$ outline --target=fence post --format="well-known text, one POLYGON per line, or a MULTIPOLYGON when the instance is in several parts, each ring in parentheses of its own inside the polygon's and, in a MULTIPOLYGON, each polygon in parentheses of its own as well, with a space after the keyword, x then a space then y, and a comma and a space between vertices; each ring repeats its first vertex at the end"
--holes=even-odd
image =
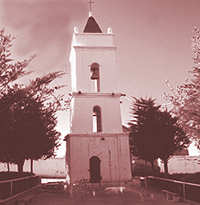
POLYGON ((185 183, 183 183, 183 199, 185 202, 186 196, 185 183))
POLYGON ((144 180, 144 186, 146 190, 148 187, 148 180, 147 182, 148 178, 146 176, 144 180))
POLYGON ((10 184, 10 196, 12 196, 13 192, 13 181, 11 181, 10 184))

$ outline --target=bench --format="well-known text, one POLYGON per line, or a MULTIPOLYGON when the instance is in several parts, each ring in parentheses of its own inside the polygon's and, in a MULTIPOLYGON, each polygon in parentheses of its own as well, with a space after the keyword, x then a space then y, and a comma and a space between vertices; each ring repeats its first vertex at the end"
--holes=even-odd
POLYGON ((29 205, 29 203, 31 203, 33 199, 35 196, 36 195, 31 194, 33 195, 29 195, 25 196, 22 198, 16 200, 16 204, 14 205, 29 205))
POLYGON ((164 194, 167 200, 178 201, 180 199, 179 194, 166 190, 162 190, 162 191, 164 194))

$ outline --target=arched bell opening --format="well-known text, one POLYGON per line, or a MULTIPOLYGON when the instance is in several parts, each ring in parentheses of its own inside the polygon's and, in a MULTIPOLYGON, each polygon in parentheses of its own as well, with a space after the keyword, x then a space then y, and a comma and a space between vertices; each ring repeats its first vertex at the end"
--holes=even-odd
POLYGON ((102 123, 101 110, 100 106, 94 106, 93 109, 93 132, 102 132, 102 123))
POLYGON ((92 82, 94 89, 95 92, 100 92, 100 75, 99 64, 97 63, 92 63, 90 67, 91 77, 89 78, 93 81, 92 82))

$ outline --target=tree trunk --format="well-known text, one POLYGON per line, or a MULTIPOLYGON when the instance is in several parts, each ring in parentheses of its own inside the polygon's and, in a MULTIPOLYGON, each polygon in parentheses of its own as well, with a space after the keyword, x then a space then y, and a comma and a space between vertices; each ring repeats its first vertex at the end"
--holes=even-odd
POLYGON ((19 160, 17 164, 19 174, 20 173, 24 172, 23 171, 23 167, 25 160, 23 159, 24 160, 19 160))
POLYGON ((154 161, 152 159, 151 164, 152 170, 154 170, 154 161))
POLYGON ((10 167, 9 162, 5 163, 7 164, 7 169, 9 173, 10 171, 10 167))
POLYGON ((166 175, 170 174, 168 172, 168 160, 163 160, 164 162, 164 171, 165 175, 166 175))
POLYGON ((33 173, 33 159, 30 160, 31 164, 31 173, 33 173))
POLYGON ((147 166, 147 160, 145 160, 145 169, 147 166))

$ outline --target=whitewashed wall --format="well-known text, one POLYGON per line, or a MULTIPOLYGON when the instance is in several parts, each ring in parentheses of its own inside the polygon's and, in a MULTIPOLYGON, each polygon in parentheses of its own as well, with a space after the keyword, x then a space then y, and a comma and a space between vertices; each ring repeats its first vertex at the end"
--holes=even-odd
POLYGON ((117 92, 117 88, 116 83, 118 79, 117 79, 115 74, 117 71, 116 52, 116 48, 114 44, 114 34, 96 33, 84 33, 80 34, 74 33, 73 36, 71 53, 70 54, 71 73, 72 83, 72 91, 75 92, 79 91, 86 92, 94 92, 92 84, 93 84, 90 78, 91 75, 89 66, 93 63, 98 63, 100 66, 100 88, 101 92, 117 92))
MULTIPOLYGON (((169 172, 170 174, 177 173, 191 173, 200 172, 200 156, 175 156, 171 158, 168 163, 169 172)), ((162 162, 160 166, 162 172, 164 171, 164 167, 162 162)))
POLYGON ((121 119, 120 106, 120 95, 114 96, 110 94, 92 95, 94 94, 82 94, 80 95, 76 95, 73 101, 72 102, 73 109, 72 116, 72 120, 71 133, 76 134, 82 133, 83 134, 93 133, 93 122, 92 124, 93 107, 96 105, 100 106, 101 110, 102 128, 103 133, 122 133, 121 119))
POLYGON ((68 146, 70 145, 69 151, 71 150, 69 155, 70 163, 70 172, 71 183, 78 181, 82 179, 90 179, 90 172, 89 161, 92 156, 97 156, 101 161, 101 165, 100 169, 102 180, 102 182, 114 182, 127 181, 131 179, 130 156, 129 149, 127 149, 129 141, 128 140, 128 135, 122 134, 101 134, 94 136, 90 135, 75 135, 70 137, 70 142, 68 146), (104 140, 101 140, 103 136, 104 140))
MULTIPOLYGON (((65 177, 65 158, 50 158, 52 159, 34 161, 34 173, 41 176, 50 177, 65 177)), ((30 171, 30 160, 26 161, 25 162, 24 167, 24 171, 30 171)), ((0 171, 7 171, 7 165, 2 163, 0 163, 0 171)), ((10 170, 13 171, 17 171, 17 166, 13 164, 11 165, 10 166, 10 170)))

